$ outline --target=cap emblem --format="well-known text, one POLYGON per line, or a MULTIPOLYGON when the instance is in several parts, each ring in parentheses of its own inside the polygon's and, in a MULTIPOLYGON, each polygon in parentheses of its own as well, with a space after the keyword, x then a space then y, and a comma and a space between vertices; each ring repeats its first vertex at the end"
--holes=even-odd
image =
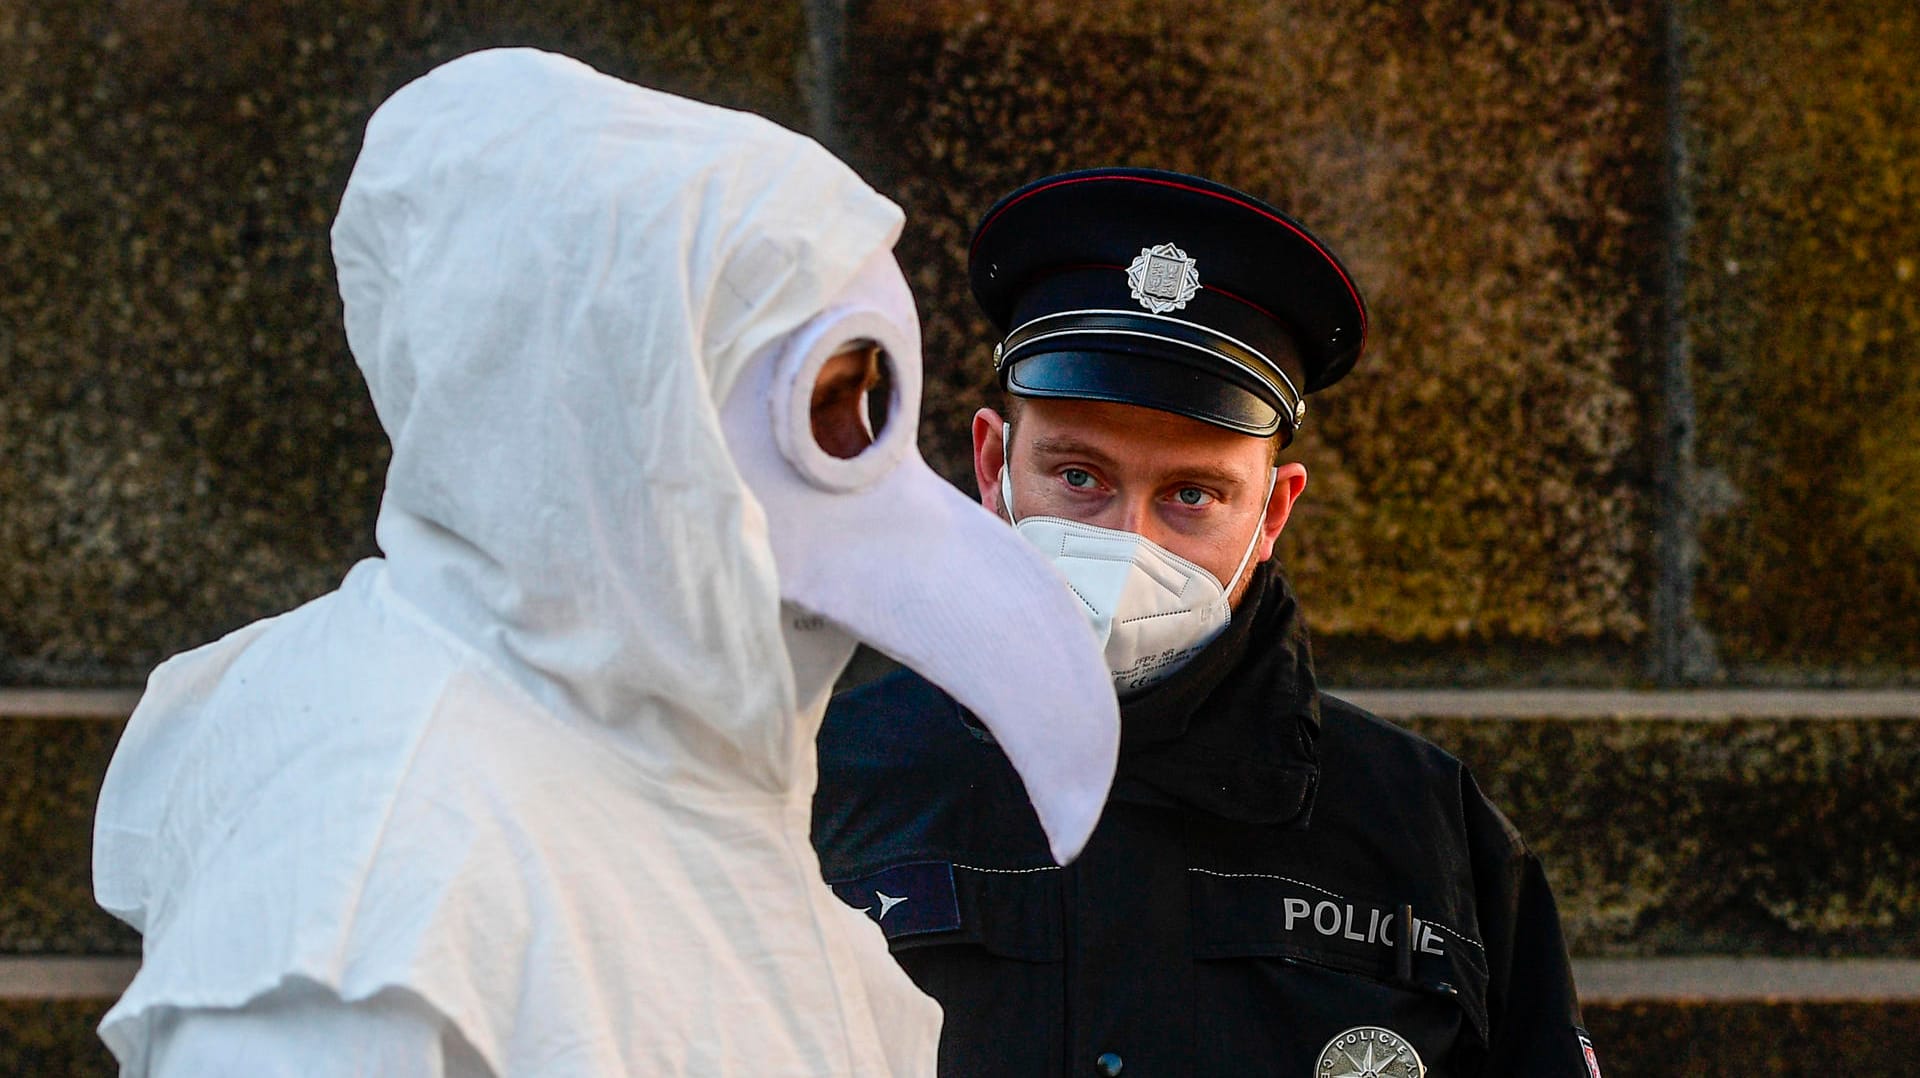
POLYGON ((1131 296, 1149 311, 1156 314, 1183 308, 1197 292, 1200 284, 1195 261, 1174 245, 1169 243, 1143 249, 1129 267, 1127 273, 1131 296))

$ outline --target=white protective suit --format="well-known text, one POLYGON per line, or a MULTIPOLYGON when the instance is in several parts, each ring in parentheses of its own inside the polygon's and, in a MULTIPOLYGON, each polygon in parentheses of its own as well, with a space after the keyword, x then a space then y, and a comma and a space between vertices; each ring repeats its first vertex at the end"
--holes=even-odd
POLYGON ((637 88, 551 54, 505 49, 458 59, 401 90, 374 115, 333 231, 349 341, 394 449, 376 534, 385 557, 361 562, 335 592, 170 660, 156 670, 110 767, 97 814, 94 871, 99 902, 144 933, 144 965, 100 1029, 127 1074, 742 1075, 932 1074, 939 1012, 892 963, 878 929, 825 888, 808 837, 814 738, 828 682, 859 637, 919 668, 980 714, 1021 771, 1059 856, 1072 856, 1093 826, 1112 774, 1119 730, 1107 676, 1087 624, 1038 553, 927 470, 913 446, 919 390, 918 322, 890 252, 901 214, 816 144, 762 120, 637 88), (812 373, 848 339, 884 345, 896 373, 892 417, 868 451, 843 461, 814 445, 806 419, 812 373))

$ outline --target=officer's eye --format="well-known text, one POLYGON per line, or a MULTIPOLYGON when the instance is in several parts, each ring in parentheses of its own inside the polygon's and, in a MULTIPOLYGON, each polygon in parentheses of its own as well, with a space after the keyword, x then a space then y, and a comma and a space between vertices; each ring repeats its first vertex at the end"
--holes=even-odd
POLYGON ((1082 490, 1091 489, 1095 484, 1095 480, 1092 474, 1082 469, 1074 468, 1067 468, 1061 473, 1063 481, 1071 488, 1082 490))
POLYGON ((1212 497, 1209 493, 1199 488, 1191 487, 1185 487, 1177 491, 1175 495, 1177 501, 1182 505, 1188 507, 1201 507, 1211 503, 1212 497))

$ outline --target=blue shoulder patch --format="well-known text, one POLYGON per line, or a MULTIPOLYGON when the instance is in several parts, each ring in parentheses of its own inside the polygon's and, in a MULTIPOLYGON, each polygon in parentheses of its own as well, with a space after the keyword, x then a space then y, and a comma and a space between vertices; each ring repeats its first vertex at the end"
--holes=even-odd
POLYGON ((901 864, 861 878, 830 883, 832 890, 842 901, 873 918, 889 939, 904 936, 957 929, 961 923, 951 863, 927 861, 901 864))

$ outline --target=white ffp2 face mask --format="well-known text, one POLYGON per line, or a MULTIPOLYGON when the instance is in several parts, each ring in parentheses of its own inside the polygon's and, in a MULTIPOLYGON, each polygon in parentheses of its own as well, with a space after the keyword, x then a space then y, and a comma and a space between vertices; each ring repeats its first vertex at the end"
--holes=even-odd
MULTIPOLYGON (((1019 518, 1013 505, 1009 448, 1004 448, 1000 492, 1010 520, 1020 535, 1050 558, 1084 608, 1101 641, 1117 694, 1136 692, 1164 680, 1220 635, 1231 621, 1231 597, 1259 541, 1260 529, 1257 525, 1232 579, 1224 585, 1205 569, 1137 534, 1049 516, 1019 518)), ((1011 447, 1012 424, 1003 427, 1003 447, 1011 447)), ((1275 468, 1270 476, 1267 503, 1278 477, 1275 468)), ((1266 501, 1258 519, 1264 522, 1266 501)))

